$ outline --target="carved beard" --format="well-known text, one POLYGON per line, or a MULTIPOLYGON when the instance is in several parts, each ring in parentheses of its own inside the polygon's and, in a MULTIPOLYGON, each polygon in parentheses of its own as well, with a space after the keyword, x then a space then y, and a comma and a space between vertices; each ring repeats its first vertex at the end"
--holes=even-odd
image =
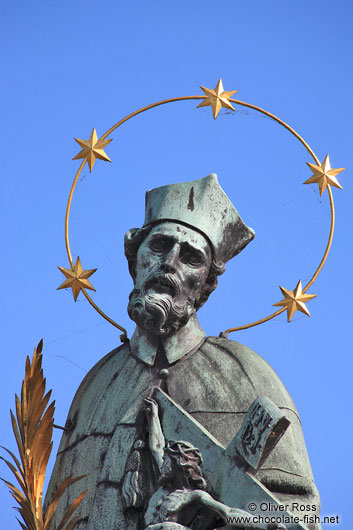
POLYGON ((189 298, 183 303, 177 302, 180 297, 181 289, 180 281, 171 275, 161 273, 150 275, 146 280, 141 289, 133 289, 129 296, 128 313, 131 319, 140 327, 161 336, 166 336, 175 332, 185 325, 194 312, 194 300, 189 298))

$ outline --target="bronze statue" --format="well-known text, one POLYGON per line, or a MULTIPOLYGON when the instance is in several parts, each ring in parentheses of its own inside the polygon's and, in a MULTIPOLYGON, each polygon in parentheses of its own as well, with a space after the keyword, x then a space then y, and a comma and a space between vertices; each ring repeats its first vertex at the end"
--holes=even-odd
MULTIPOLYGON (((197 311, 206 301, 217 285, 217 277, 224 272, 226 262, 238 254, 254 237, 254 232, 244 224, 234 207, 219 185, 215 174, 199 180, 165 186, 147 192, 145 221, 142 228, 129 230, 125 237, 125 252, 134 286, 129 299, 128 314, 138 324, 131 340, 111 352, 98 362, 84 379, 72 403, 47 494, 47 503, 52 496, 57 483, 68 474, 88 474, 85 479, 69 488, 59 505, 57 517, 82 489, 88 488, 88 492, 79 509, 78 529, 141 530, 145 528, 145 511, 157 487, 154 470, 155 464, 150 457, 147 441, 148 431, 145 420, 144 401, 156 385, 170 400, 168 411, 176 409, 214 441, 216 447, 225 448, 239 429, 250 405, 260 396, 267 396, 284 412, 291 423, 283 437, 268 456, 265 464, 256 470, 256 481, 262 490, 277 502, 291 507, 295 503, 312 505, 319 513, 320 501, 313 479, 298 415, 290 396, 277 376, 262 358, 243 345, 220 337, 206 337, 197 319, 197 311)), ((211 497, 215 503, 226 496, 226 484, 212 485, 211 497)), ((172 423, 165 410, 163 422, 172 423)), ((247 509, 244 505, 234 509, 247 509)), ((203 448, 205 461, 208 456, 203 448)))
MULTIPOLYGON (((149 415, 149 447, 159 470, 159 488, 150 498, 145 514, 146 530, 190 530, 194 528, 206 530, 213 530, 224 526, 228 524, 229 528, 241 528, 259 530, 265 530, 271 525, 256 523, 252 514, 240 509, 230 507, 215 500, 206 490, 208 485, 202 474, 201 467, 203 460, 200 450, 188 442, 180 441, 165 441, 158 415, 158 403, 150 398, 145 398, 146 410, 149 415)), ((286 528, 280 523, 276 528, 286 528)))

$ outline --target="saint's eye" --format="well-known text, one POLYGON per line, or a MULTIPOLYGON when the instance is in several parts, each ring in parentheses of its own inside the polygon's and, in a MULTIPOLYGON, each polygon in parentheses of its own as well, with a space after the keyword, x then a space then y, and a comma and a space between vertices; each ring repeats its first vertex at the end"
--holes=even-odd
POLYGON ((159 237, 152 239, 152 240, 149 244, 150 249, 153 251, 158 252, 162 252, 169 248, 170 244, 169 238, 163 237, 159 237))
POLYGON ((190 251, 184 251, 180 257, 182 262, 186 264, 188 264, 195 267, 201 267, 204 263, 204 259, 201 253, 190 251))

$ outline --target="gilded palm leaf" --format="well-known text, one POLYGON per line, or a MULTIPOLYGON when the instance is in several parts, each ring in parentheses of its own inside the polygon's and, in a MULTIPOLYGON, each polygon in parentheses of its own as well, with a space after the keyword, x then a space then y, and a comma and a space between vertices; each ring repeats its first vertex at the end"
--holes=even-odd
MULTIPOLYGON (((21 390, 21 400, 15 395, 16 409, 16 416, 10 411, 13 430, 15 436, 20 458, 19 460, 9 449, 4 448, 12 458, 14 463, 1 457, 13 473, 21 489, 4 479, 13 496, 19 505, 17 508, 24 522, 18 520, 23 530, 49 530, 58 503, 62 495, 68 486, 83 478, 83 476, 73 478, 71 474, 60 484, 44 516, 42 505, 44 479, 47 465, 52 448, 53 417, 55 408, 53 401, 48 407, 51 391, 45 394, 45 381, 42 368, 42 340, 34 351, 32 364, 28 356, 26 360, 25 375, 21 390)), ((87 489, 70 505, 58 526, 56 530, 73 530, 77 518, 70 519, 73 513, 85 496, 87 489)))

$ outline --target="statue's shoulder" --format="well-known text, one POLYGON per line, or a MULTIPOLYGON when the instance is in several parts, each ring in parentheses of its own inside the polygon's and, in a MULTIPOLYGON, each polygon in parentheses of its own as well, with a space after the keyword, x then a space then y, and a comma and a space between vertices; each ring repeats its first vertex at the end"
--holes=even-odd
POLYGON ((248 347, 238 342, 226 338, 213 336, 208 336, 205 341, 202 348, 207 351, 210 355, 215 355, 220 356, 223 352, 224 359, 229 358, 242 363, 246 366, 263 368, 274 373, 270 365, 257 353, 248 347))
POLYGON ((272 399, 276 402, 296 410, 292 400, 287 390, 279 377, 271 366, 258 354, 248 347, 238 342, 221 337, 211 336, 207 337, 200 350, 202 354, 207 356, 210 360, 219 363, 221 359, 221 362, 230 379, 234 378, 235 381, 239 381, 239 378, 246 379, 252 388, 256 390, 257 396, 261 393, 265 395, 271 390, 272 399))
POLYGON ((207 336, 205 342, 211 349, 213 347, 219 349, 224 350, 230 353, 235 357, 240 356, 260 357, 258 354, 245 345, 235 341, 223 337, 217 336, 207 336))
POLYGON ((82 403, 83 399, 87 400, 88 396, 95 396, 99 393, 100 389, 106 389, 111 379, 126 363, 127 359, 131 357, 129 352, 131 352, 129 342, 127 342, 114 349, 102 358, 91 368, 82 381, 75 395, 73 402, 82 403), (90 389, 93 389, 91 393, 90 389))

